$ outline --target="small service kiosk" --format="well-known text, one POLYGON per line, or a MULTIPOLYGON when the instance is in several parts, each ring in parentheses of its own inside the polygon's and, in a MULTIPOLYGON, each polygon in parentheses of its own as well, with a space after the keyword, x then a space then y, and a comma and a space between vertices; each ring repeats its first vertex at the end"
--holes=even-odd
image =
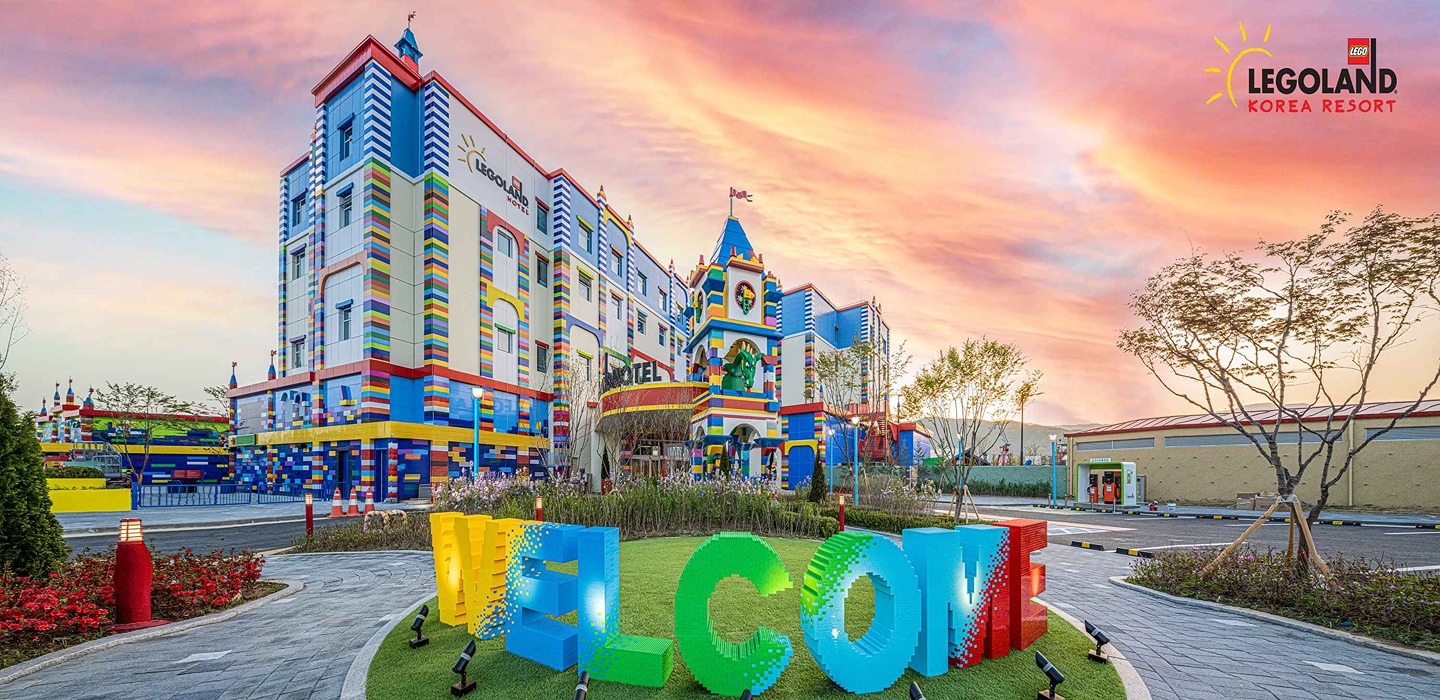
POLYGON ((1135 464, 1131 462, 1107 461, 1080 462, 1076 466, 1075 494, 1077 503, 1124 506, 1137 506, 1135 464))

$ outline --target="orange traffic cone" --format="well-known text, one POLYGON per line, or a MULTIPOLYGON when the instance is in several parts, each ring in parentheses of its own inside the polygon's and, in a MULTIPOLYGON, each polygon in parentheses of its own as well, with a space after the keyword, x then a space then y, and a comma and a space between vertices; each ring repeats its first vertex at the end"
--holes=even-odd
POLYGON ((329 515, 330 518, 339 518, 345 516, 343 509, 340 489, 336 487, 332 499, 332 504, 329 515))
POLYGON ((373 497, 373 488, 366 491, 366 497, 363 514, 368 514, 375 511, 375 505, 373 497))
POLYGON ((355 517, 361 515, 357 502, 356 492, 358 491, 358 488, 352 488, 350 493, 348 507, 346 513, 346 517, 355 517))

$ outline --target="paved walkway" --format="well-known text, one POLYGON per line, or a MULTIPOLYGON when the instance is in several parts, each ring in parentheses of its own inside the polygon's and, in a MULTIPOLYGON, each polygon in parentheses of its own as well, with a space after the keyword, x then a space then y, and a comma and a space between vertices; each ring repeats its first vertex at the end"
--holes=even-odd
POLYGON ((1337 638, 1269 623, 1244 615, 1177 604, 1109 583, 1109 577, 1128 574, 1133 559, 1114 554, 1052 545, 1033 557, 1047 566, 1048 591, 1039 597, 1072 615, 1098 624, 1114 634, 1116 643, 1140 674, 1156 700, 1223 698, 1230 700, 1282 698, 1415 698, 1440 696, 1440 666, 1392 653, 1352 644, 1337 638))
MULTIPOLYGON (((1321 513, 1320 520, 1345 520, 1380 525, 1402 524, 1406 525, 1421 524, 1440 525, 1440 515, 1389 513, 1373 513, 1345 510, 1326 510, 1321 513)), ((1161 511, 1183 516, 1222 516, 1253 520, 1263 514, 1265 509, 1253 510, 1244 510, 1231 507, 1209 506, 1176 506, 1171 510, 1162 504, 1161 511)), ((1050 502, 1048 498, 989 496, 973 496, 978 507, 1008 507, 1046 505, 1050 502)), ((934 502, 947 506, 953 501, 953 497, 943 495, 934 502)), ((1087 510, 1110 511, 1110 506, 1082 506, 1087 510)), ((1137 506, 1133 510, 1149 512, 1144 506, 1137 506)), ((1062 500, 1061 505, 1072 506, 1069 502, 1062 500)))
MULTIPOLYGON (((196 527, 303 519, 305 510, 304 502, 288 503, 206 506, 149 507, 130 511, 87 513, 57 513, 56 517, 67 534, 97 534, 105 532, 118 532, 119 519, 141 517, 145 528, 196 527)), ((376 509, 407 509, 428 508, 428 502, 407 502, 396 504, 376 503, 376 509)), ((313 504, 315 518, 323 518, 329 514, 330 501, 318 501, 313 504)))
POLYGON ((111 648, 36 672, 0 687, 0 696, 9 700, 63 698, 82 700, 122 697, 185 700, 226 700, 242 698, 338 699, 346 672, 359 650, 379 627, 392 624, 404 608, 434 590, 433 561, 428 553, 367 553, 357 554, 274 556, 266 562, 265 578, 297 580, 307 584, 299 593, 213 625, 111 648))

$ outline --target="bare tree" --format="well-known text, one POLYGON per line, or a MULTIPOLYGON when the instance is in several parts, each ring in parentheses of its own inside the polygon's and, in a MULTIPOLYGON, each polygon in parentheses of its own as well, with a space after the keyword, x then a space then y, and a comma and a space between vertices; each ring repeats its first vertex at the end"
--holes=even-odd
MULTIPOLYGON (((644 442, 667 446, 683 443, 689 436, 690 412, 672 409, 646 410, 646 405, 657 404, 666 406, 689 405, 694 399, 694 390, 686 387, 649 388, 643 395, 647 398, 642 402, 640 392, 620 392, 603 407, 609 414, 602 418, 599 427, 612 451, 639 454, 644 442)), ((688 471, 688 461, 685 466, 688 471)))
POLYGON ((1440 214, 1407 219, 1377 207, 1359 224, 1337 234, 1350 215, 1333 211, 1316 232, 1291 241, 1258 244, 1258 261, 1231 252, 1215 258, 1198 252, 1165 267, 1134 295, 1130 305, 1142 324, 1119 335, 1118 347, 1138 358, 1167 391, 1244 436, 1274 473, 1279 494, 1288 502, 1310 469, 1319 470, 1319 497, 1305 519, 1313 522, 1328 501, 1331 489, 1348 473, 1357 454, 1419 407, 1440 380, 1440 351, 1427 349, 1434 366, 1406 368, 1413 380, 1411 394, 1391 412, 1392 418, 1357 442, 1345 437, 1370 397, 1374 374, 1421 320, 1440 309, 1440 214))
POLYGON ((1016 404, 1016 391, 1029 378, 1025 373, 1028 360, 1016 345, 982 337, 966 339, 960 348, 951 347, 941 352, 937 358, 921 368, 910 384, 901 390, 902 402, 908 412, 919 417, 932 432, 932 444, 937 454, 955 469, 956 515, 963 506, 961 501, 969 499, 968 482, 971 470, 999 441, 1010 418, 1010 412, 1016 404))
MULTIPOLYGON (((858 337, 845 349, 816 354, 812 371, 823 403, 828 407, 833 406, 846 413, 845 419, 858 418, 858 425, 863 426, 872 440, 880 440, 879 449, 885 456, 884 460, 890 461, 888 446, 888 399, 892 395, 894 378, 905 374, 911 359, 903 341, 894 351, 858 337)), ((842 423, 835 428, 842 451, 841 462, 851 462, 858 449, 859 430, 842 423)), ((859 465, 851 465, 858 475, 859 465)), ((829 429, 828 410, 825 429, 829 429)))
POLYGON ((196 405, 179 399, 155 387, 141 384, 107 382, 104 388, 97 391, 94 398, 98 408, 112 413, 113 431, 112 444, 137 446, 141 448, 139 465, 127 453, 126 461, 137 484, 142 477, 151 457, 151 446, 162 433, 173 433, 187 431, 200 411, 196 405))
POLYGON ((29 334, 24 324, 24 315, 28 308, 24 295, 25 288, 19 276, 6 258, 0 255, 0 372, 4 369, 15 345, 29 334))
POLYGON ((565 406, 565 428, 563 436, 557 436, 554 424, 560 422, 558 415, 552 422, 551 448, 547 454, 548 466, 563 470, 569 475, 592 466, 597 470, 599 465, 590 465, 588 459, 593 434, 599 414, 599 400, 601 392, 601 372, 594 359, 572 351, 566 358, 566 374, 563 387, 554 379, 555 371, 547 372, 535 386, 540 391, 555 391, 557 403, 563 399, 565 406))

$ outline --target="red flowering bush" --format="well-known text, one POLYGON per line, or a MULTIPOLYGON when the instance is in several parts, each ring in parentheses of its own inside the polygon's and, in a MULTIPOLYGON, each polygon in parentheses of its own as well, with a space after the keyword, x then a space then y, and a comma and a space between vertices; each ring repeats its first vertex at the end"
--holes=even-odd
MULTIPOLYGON (((100 636, 114 620, 113 570, 115 557, 114 550, 76 557, 46 577, 9 576, 0 571, 0 667, 100 636)), ((243 599, 260 577, 264 560, 252 552, 197 554, 188 549, 173 554, 153 554, 152 615, 157 619, 174 621, 201 615, 243 599)))

